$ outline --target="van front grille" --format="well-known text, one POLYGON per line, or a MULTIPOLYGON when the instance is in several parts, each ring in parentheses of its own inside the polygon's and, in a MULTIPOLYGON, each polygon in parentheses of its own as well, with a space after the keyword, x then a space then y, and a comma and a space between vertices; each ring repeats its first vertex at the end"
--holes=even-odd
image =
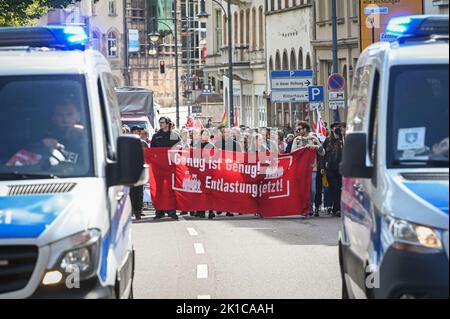
POLYGON ((9 189, 8 194, 9 196, 22 195, 50 194, 68 193, 73 190, 76 185, 75 183, 53 183, 49 184, 40 184, 20 185, 16 185, 8 186, 9 189))
POLYGON ((414 181, 442 181, 449 180, 449 173, 447 172, 437 173, 439 172, 435 172, 431 173, 405 173, 401 174, 402 177, 407 180, 414 181))
POLYGON ((38 255, 38 248, 35 246, 0 246, 0 294, 4 293, 13 292, 25 288, 30 279, 36 264, 38 255))

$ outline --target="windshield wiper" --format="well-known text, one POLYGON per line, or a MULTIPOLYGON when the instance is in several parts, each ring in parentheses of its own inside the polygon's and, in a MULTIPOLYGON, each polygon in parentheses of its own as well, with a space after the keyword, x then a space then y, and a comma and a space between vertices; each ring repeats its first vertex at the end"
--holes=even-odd
POLYGON ((19 179, 23 180, 30 179, 56 179, 59 177, 53 174, 34 173, 22 172, 15 171, 13 172, 0 172, 0 180, 15 180, 19 179))
POLYGON ((395 165, 400 165, 407 164, 412 165, 416 164, 421 165, 431 165, 437 167, 448 167, 449 165, 449 161, 447 160, 429 160, 413 159, 409 159, 407 160, 396 160, 392 163, 395 165))

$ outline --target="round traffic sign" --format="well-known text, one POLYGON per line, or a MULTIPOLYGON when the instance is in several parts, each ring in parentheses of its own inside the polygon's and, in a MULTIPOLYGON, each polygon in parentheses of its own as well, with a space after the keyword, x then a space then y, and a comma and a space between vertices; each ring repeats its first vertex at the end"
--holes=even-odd
POLYGON ((328 80, 328 87, 332 90, 341 90, 345 87, 346 83, 345 77, 341 74, 338 73, 330 75, 330 76, 328 80))

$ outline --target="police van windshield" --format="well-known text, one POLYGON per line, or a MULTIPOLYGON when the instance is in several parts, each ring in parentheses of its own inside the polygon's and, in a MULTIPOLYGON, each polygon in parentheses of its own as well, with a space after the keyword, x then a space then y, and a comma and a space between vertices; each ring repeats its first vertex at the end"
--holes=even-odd
POLYGON ((63 75, 59 76, 48 75, 44 76, 0 76, 0 180, 6 180, 60 177, 84 177, 93 175, 89 118, 84 77, 80 75, 63 75))
POLYGON ((413 166, 418 167, 448 167, 449 152, 449 69, 448 65, 418 65, 393 67, 390 82, 389 107, 388 162, 393 167, 413 166))

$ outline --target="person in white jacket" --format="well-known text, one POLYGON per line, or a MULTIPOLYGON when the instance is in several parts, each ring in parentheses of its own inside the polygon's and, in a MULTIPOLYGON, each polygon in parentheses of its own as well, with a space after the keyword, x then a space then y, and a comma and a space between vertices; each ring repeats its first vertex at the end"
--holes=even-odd
MULTIPOLYGON (((294 140, 292 144, 291 152, 301 149, 306 148, 313 149, 317 151, 317 156, 321 157, 325 156, 326 152, 320 141, 311 131, 310 125, 306 122, 300 122, 297 128, 297 136, 294 140)), ((313 204, 315 197, 316 188, 317 170, 317 162, 316 160, 313 169, 312 181, 311 190, 311 210, 310 215, 312 216, 319 217, 319 208, 317 207, 313 208, 313 204)))

